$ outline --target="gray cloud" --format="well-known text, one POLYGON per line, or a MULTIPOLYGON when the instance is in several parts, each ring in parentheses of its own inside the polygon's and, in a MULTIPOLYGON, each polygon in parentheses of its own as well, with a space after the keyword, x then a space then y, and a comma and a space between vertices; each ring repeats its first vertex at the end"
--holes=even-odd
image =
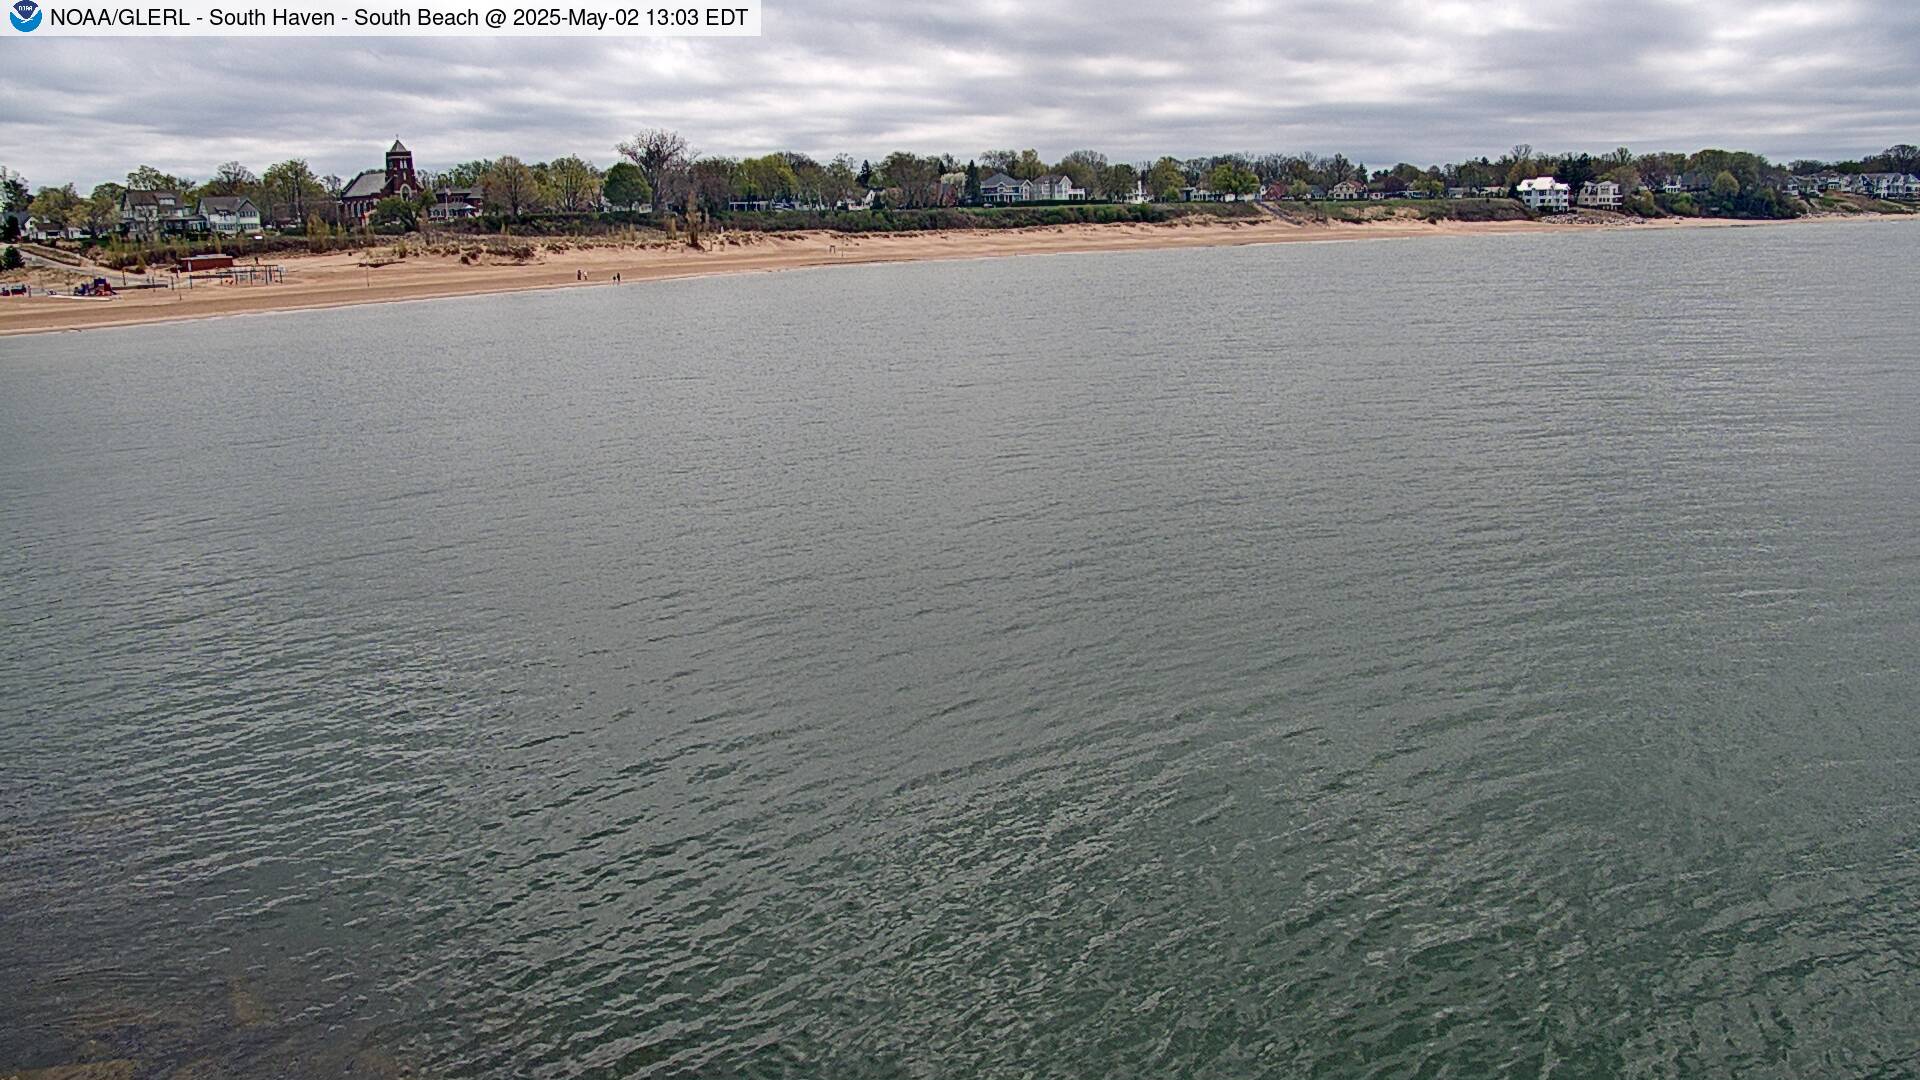
POLYGON ((1348 9, 1309 0, 1233 0, 1203 5, 1087 0, 1028 6, 1000 0, 908 6, 869 0, 769 0, 761 39, 368 39, 302 42, 271 39, 9 39, 0 45, 0 161, 38 182, 114 180, 140 162, 201 178, 229 158, 259 168, 294 155, 342 176, 376 164, 387 140, 400 135, 428 167, 510 152, 534 160, 573 152, 607 164, 614 142, 642 126, 679 127, 704 152, 739 154, 785 149, 876 158, 895 148, 971 156, 988 147, 1037 147, 1050 158, 1084 147, 1124 160, 1236 150, 1339 151, 1372 164, 1456 160, 1526 142, 1544 150, 1750 148, 1776 157, 1856 155, 1920 137, 1920 7, 1909 0, 1619 0, 1597 5, 1492 5, 1480 0, 1386 0, 1348 9))

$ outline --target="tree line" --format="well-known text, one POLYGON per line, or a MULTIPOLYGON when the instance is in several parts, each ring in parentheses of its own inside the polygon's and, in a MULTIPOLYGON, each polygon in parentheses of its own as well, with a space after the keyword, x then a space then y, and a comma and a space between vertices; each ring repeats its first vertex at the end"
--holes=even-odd
MULTIPOLYGON (((473 190, 487 211, 513 220, 532 214, 589 214, 604 209, 720 213, 743 203, 827 209, 855 204, 897 209, 917 209, 978 203, 983 182, 999 172, 1021 180, 1064 175, 1092 201, 1177 200, 1195 188, 1243 197, 1258 192, 1306 199, 1348 181, 1385 194, 1507 189, 1530 177, 1549 174, 1577 188, 1589 180, 1613 180, 1629 194, 1626 209, 1642 213, 1711 211, 1775 217, 1790 211, 1782 191, 1789 176, 1822 172, 1920 172, 1920 149, 1905 143, 1854 161, 1797 160, 1783 167, 1753 153, 1710 149, 1691 153, 1541 153, 1522 143, 1499 155, 1423 167, 1403 162, 1376 171, 1342 154, 1231 154, 1122 163, 1094 150, 1076 150, 1051 163, 1034 150, 993 149, 963 161, 953 155, 895 152, 876 162, 839 155, 825 162, 793 151, 741 158, 697 153, 679 132, 654 127, 614 146, 617 160, 605 169, 578 155, 530 164, 510 155, 417 173, 425 189, 413 200, 389 199, 377 206, 371 224, 384 231, 411 231, 428 212, 439 191, 473 190), (1661 189, 1681 177, 1695 190, 1685 201, 1663 197, 1661 189)), ((268 222, 325 230, 343 228, 338 199, 348 182, 337 175, 317 175, 305 159, 292 158, 255 173, 238 161, 225 162, 201 183, 144 165, 83 195, 71 183, 31 190, 25 178, 0 166, 0 210, 25 211, 51 230, 77 226, 99 236, 119 225, 121 196, 128 190, 173 190, 190 202, 206 196, 245 196, 268 222)), ((4 239, 14 239, 18 226, 9 218, 4 239)))

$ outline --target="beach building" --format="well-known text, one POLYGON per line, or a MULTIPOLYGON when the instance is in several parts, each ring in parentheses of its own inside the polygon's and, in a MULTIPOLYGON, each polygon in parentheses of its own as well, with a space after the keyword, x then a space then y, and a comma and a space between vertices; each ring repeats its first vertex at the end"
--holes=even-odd
POLYGON ((387 152, 384 170, 364 170, 350 181, 340 195, 341 213, 346 220, 363 223, 381 200, 390 197, 411 198, 423 189, 415 172, 411 153, 397 138, 387 152))
POLYGON ((1614 181, 1602 180, 1584 182, 1577 198, 1577 205, 1581 207, 1617 211, 1622 208, 1624 196, 1620 185, 1614 181))
POLYGON ((1520 200, 1532 210, 1549 213, 1567 211, 1570 207, 1571 186, 1550 176, 1543 176, 1522 181, 1517 185, 1520 200))

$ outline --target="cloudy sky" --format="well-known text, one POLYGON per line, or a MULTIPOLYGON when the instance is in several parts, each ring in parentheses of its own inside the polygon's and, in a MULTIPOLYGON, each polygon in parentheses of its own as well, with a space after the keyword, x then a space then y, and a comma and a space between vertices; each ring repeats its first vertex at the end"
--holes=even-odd
POLYGON ((1231 0, 1190 4, 1157 0, 949 1, 767 0, 760 39, 171 39, 0 39, 0 161, 38 183, 118 179, 139 162, 200 179, 230 158, 254 168, 299 155, 325 175, 377 166, 387 142, 399 135, 426 168, 510 152, 533 161, 573 152, 607 165, 615 142, 644 125, 679 128, 701 152, 745 155, 779 149, 877 158, 893 148, 971 156, 991 147, 1036 147, 1049 159, 1086 147, 1120 160, 1231 151, 1341 152, 1378 168, 1404 159, 1423 165, 1529 144, 1542 150, 1752 148, 1776 158, 1853 156, 1920 139, 1920 4, 1913 0, 1612 0, 1506 3, 1495 0, 1231 0))

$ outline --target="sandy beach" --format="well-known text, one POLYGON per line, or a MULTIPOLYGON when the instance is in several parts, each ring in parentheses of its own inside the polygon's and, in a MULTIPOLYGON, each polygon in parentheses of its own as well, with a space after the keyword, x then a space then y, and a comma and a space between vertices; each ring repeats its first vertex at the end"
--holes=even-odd
POLYGON ((533 239, 538 253, 529 263, 489 258, 471 265, 450 254, 413 254, 395 260, 387 249, 280 258, 286 281, 265 286, 196 281, 194 287, 129 291, 107 301, 46 298, 0 298, 0 336, 74 330, 244 314, 551 288, 610 286, 617 273, 623 284, 705 275, 924 260, 1304 242, 1596 230, 1734 226, 1752 224, 1714 219, 1669 219, 1631 223, 1579 224, 1560 222, 1398 222, 1294 224, 1278 220, 1224 221, 1195 219, 1176 223, 1055 226, 1034 229, 850 235, 822 232, 784 234, 736 233, 709 239, 706 251, 660 244, 583 246, 533 239))

